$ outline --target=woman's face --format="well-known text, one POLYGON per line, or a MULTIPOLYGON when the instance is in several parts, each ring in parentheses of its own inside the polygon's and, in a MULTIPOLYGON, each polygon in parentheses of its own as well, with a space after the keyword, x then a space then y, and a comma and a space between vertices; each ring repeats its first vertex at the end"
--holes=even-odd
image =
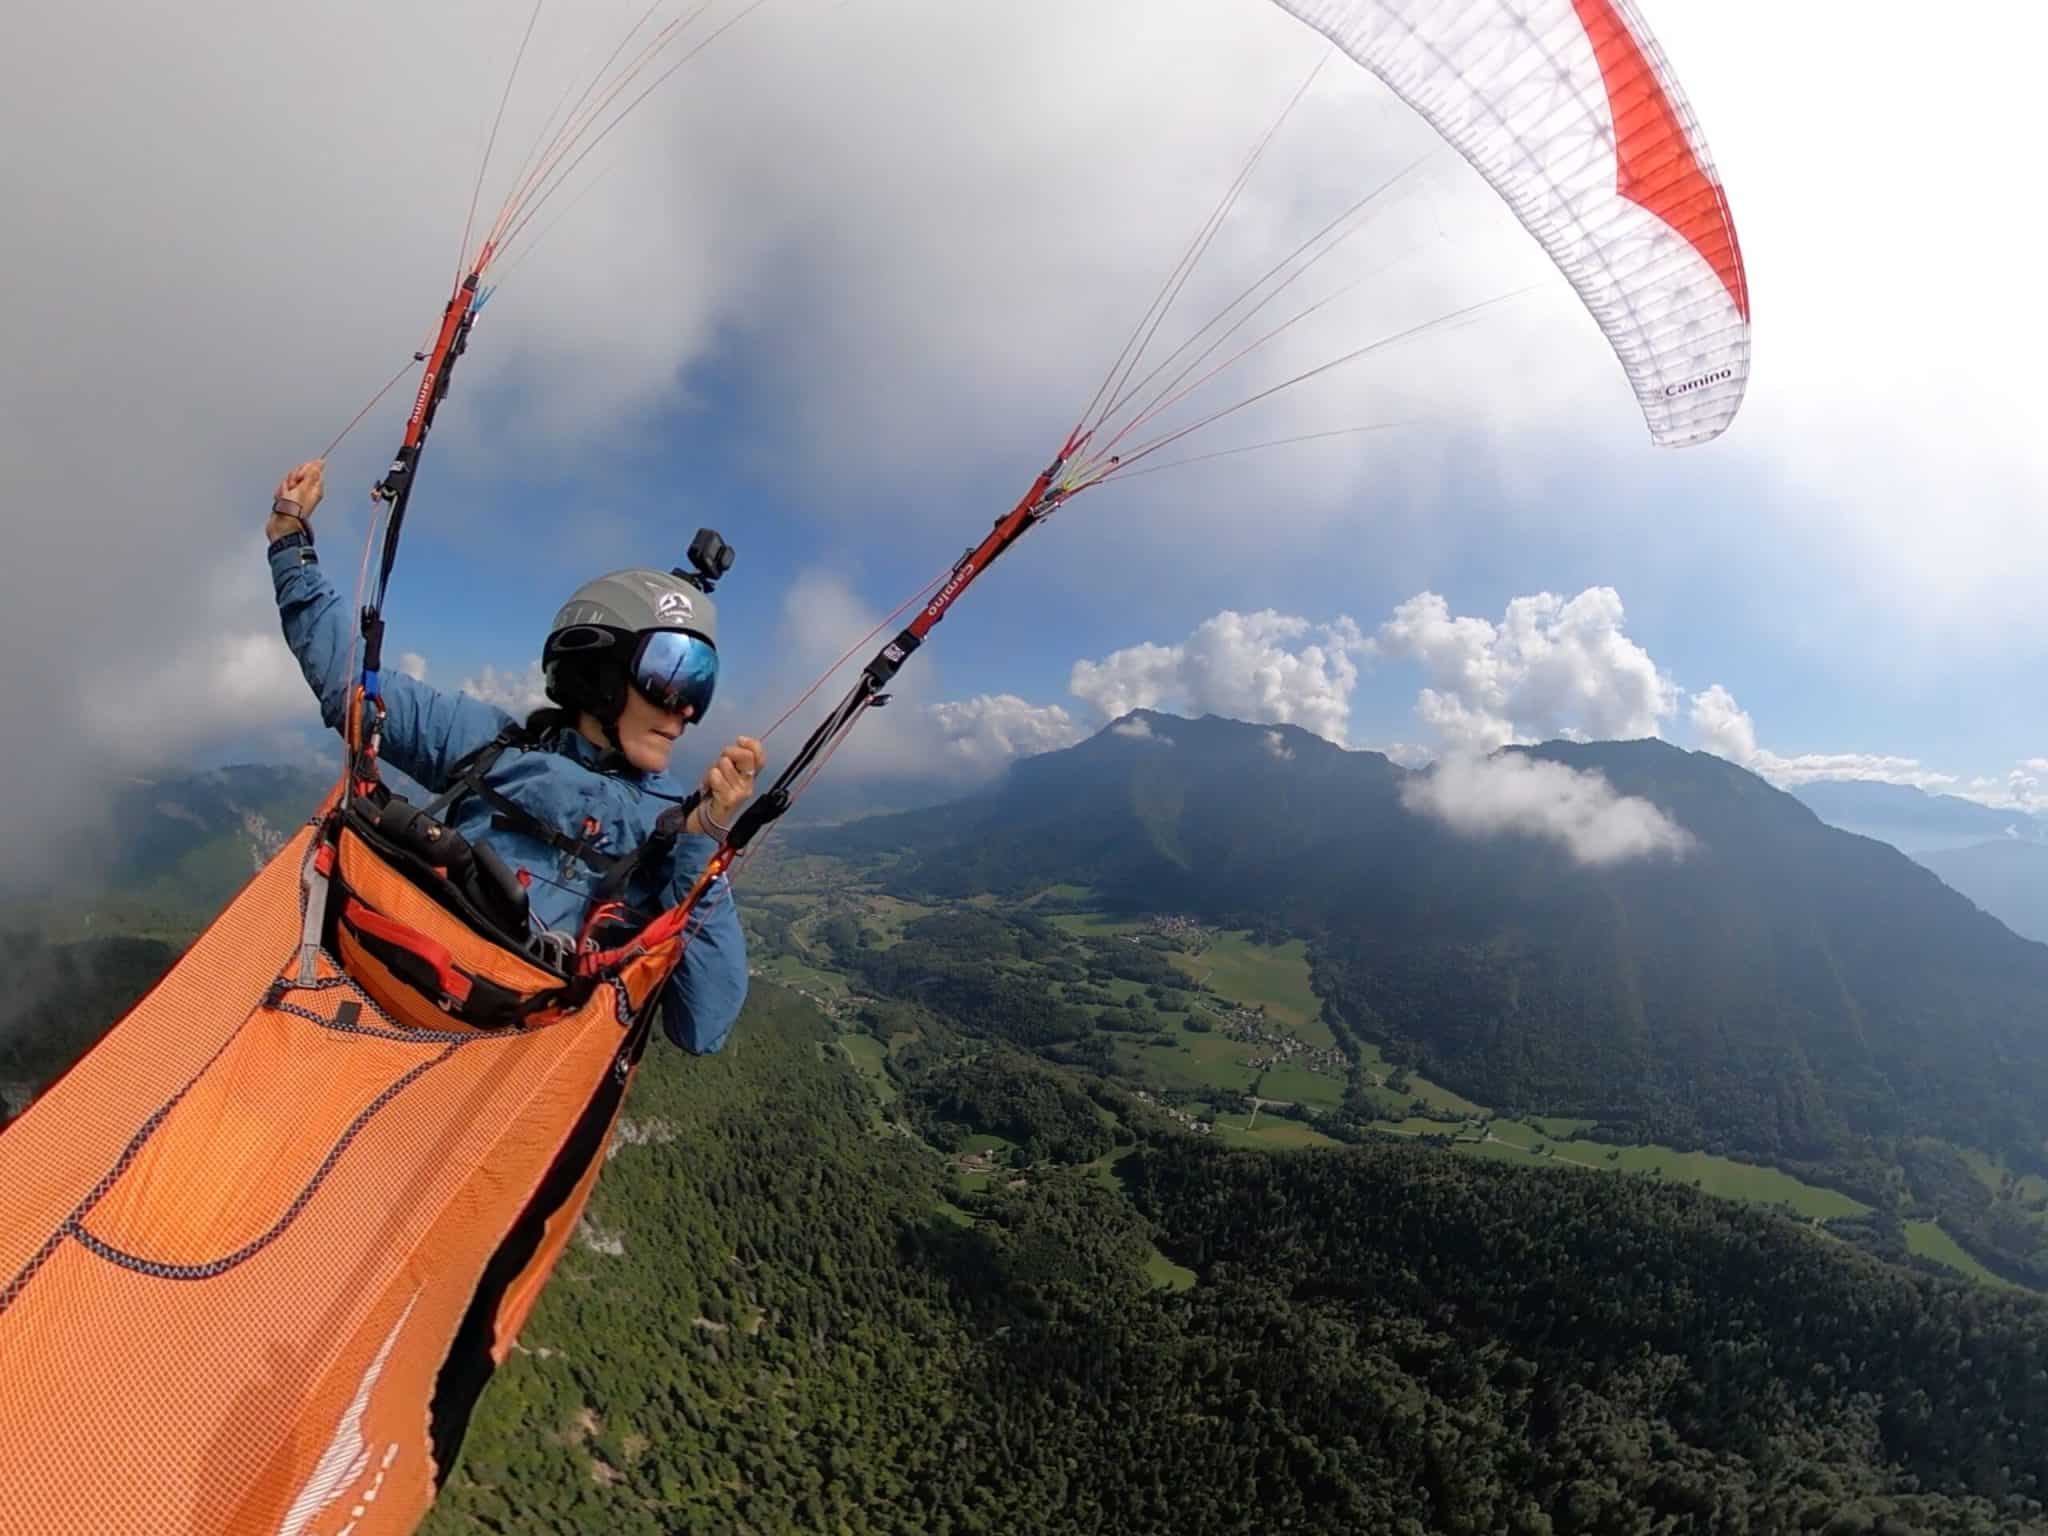
POLYGON ((679 713, 666 712, 652 702, 635 687, 626 688, 625 704, 617 725, 617 732, 622 753, 633 766, 648 774, 666 770, 675 743, 695 713, 688 705, 679 713))

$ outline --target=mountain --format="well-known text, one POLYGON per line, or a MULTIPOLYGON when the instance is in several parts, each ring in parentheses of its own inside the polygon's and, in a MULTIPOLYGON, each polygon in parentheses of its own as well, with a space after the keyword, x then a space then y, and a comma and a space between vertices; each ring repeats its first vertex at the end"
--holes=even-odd
POLYGON ((80 854, 54 869, 11 869, 6 899, 0 903, 0 1125, 80 1055, 168 969, 182 949, 225 905, 306 818, 332 783, 331 776, 287 767, 247 765, 109 786, 102 798, 100 826, 80 841, 80 854))
POLYGON ((1831 826, 1888 842, 1909 854, 1954 849, 1985 841, 2010 838, 2048 844, 2048 824, 2024 811, 1994 808, 1949 795, 1935 795, 1914 787, 1866 780, 1816 782, 1796 787, 1791 792, 1831 826))
POLYGON ((2048 944, 2048 844, 2003 838, 1958 849, 1924 852, 1915 857, 1951 886, 2022 937, 2048 944))
POLYGON ((1218 923, 1300 932, 1314 938, 1319 992, 1355 1033, 1455 1090, 1498 1108, 1587 1117, 1621 1132, 1826 1173, 1842 1186, 1888 1178, 1882 1146, 1933 1136, 2041 1171, 2048 1161, 2048 949, 2023 941, 1891 846, 1827 826, 1808 806, 1722 759, 1653 742, 1545 745, 1520 755, 1601 775, 1620 793, 1645 798, 1693 835, 1688 856, 1584 867, 1532 836, 1467 839, 1405 807, 1401 790, 1416 777, 1378 754, 1344 751, 1301 730, 1137 712, 1076 747, 1019 762, 1000 786, 963 802, 810 834, 817 851, 875 860, 890 889, 931 898, 1087 884, 1112 908, 1195 914, 1218 923))
POLYGON ((72 936, 111 929, 189 938, 208 922, 311 813, 334 781, 331 772, 252 764, 106 786, 98 827, 80 839, 81 854, 55 869, 9 870, 0 927, 29 928, 72 936))

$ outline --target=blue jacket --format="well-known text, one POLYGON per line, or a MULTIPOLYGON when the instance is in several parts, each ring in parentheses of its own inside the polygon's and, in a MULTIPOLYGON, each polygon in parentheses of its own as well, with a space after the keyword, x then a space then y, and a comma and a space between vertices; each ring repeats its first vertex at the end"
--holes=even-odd
MULTIPOLYGON (((590 818, 601 826, 599 852, 622 852, 638 846, 652 832, 657 817, 689 788, 663 775, 644 776, 572 730, 556 731, 532 751, 507 750, 492 767, 485 781, 547 825, 576 837, 590 818)), ((673 1042, 695 1053, 709 1053, 723 1046, 749 990, 746 949, 731 890, 721 877, 692 914, 681 962, 665 986, 660 1003, 663 1027, 673 1042)), ((353 681, 349 668, 354 617, 300 538, 291 534, 271 544, 269 558, 284 634, 319 702, 325 723, 340 731, 353 681)), ((380 678, 387 707, 381 756, 435 794, 449 787, 451 766, 498 736, 514 717, 473 697, 439 691, 388 669, 380 678)), ((488 842, 514 869, 530 872, 529 908, 536 923, 575 934, 597 874, 530 835, 492 826, 491 808, 471 794, 454 806, 453 825, 468 840, 488 842)), ((637 872, 624 899, 648 915, 676 904, 717 847, 710 838, 687 834, 677 839, 671 856, 637 872)))

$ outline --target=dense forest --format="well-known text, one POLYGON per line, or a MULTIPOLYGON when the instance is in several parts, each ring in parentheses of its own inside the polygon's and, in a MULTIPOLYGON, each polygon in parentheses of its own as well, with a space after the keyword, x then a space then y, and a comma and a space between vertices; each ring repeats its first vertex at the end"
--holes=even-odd
POLYGON ((0 935, 0 1091, 0 1125, 4 1125, 32 1091, 38 1091, 92 1046, 112 1022, 144 995, 172 964, 180 950, 160 940, 136 937, 112 937, 67 944, 51 943, 31 932, 0 935))
MULTIPOLYGON (((428 1532, 1255 1532, 1975 1532, 2040 1530, 2048 1464, 2048 1304, 1888 1269, 1827 1238, 1689 1191, 1574 1171, 1497 1168, 1410 1146, 1287 1155, 1220 1151, 1103 1090, 1130 1147, 1085 1169, 1043 1163, 974 1195, 956 1193, 937 1154, 881 1125, 822 1019, 791 996, 763 986, 724 1056, 650 1055, 586 1227, 484 1403, 428 1532), (1191 1289, 1162 1289, 1147 1278, 1153 1244, 1196 1272, 1191 1289)), ((1075 1108, 1054 1095, 1037 1103, 1057 1120, 1075 1108)))

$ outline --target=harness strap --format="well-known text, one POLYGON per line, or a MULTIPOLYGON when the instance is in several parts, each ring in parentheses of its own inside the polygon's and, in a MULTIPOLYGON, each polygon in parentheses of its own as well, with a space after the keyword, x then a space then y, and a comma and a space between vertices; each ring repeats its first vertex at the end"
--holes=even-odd
POLYGON ((345 898, 338 918, 364 946, 404 982, 419 991, 445 1011, 480 1028, 494 1029, 517 1025, 534 1014, 570 999, 571 988, 552 988, 527 996, 463 969, 449 949, 426 934, 374 910, 351 895, 345 898))
POLYGON ((517 721, 452 767, 450 787, 426 807, 423 814, 445 823, 451 809, 467 794, 474 794, 494 811, 494 821, 535 839, 586 866, 600 878, 592 896, 593 906, 619 900, 633 875, 646 864, 665 856, 680 836, 689 815, 702 799, 702 791, 693 791, 658 818, 654 831, 639 846, 615 855, 599 854, 586 839, 576 839, 547 823, 485 781, 485 776, 508 749, 534 750, 538 740, 517 721))

